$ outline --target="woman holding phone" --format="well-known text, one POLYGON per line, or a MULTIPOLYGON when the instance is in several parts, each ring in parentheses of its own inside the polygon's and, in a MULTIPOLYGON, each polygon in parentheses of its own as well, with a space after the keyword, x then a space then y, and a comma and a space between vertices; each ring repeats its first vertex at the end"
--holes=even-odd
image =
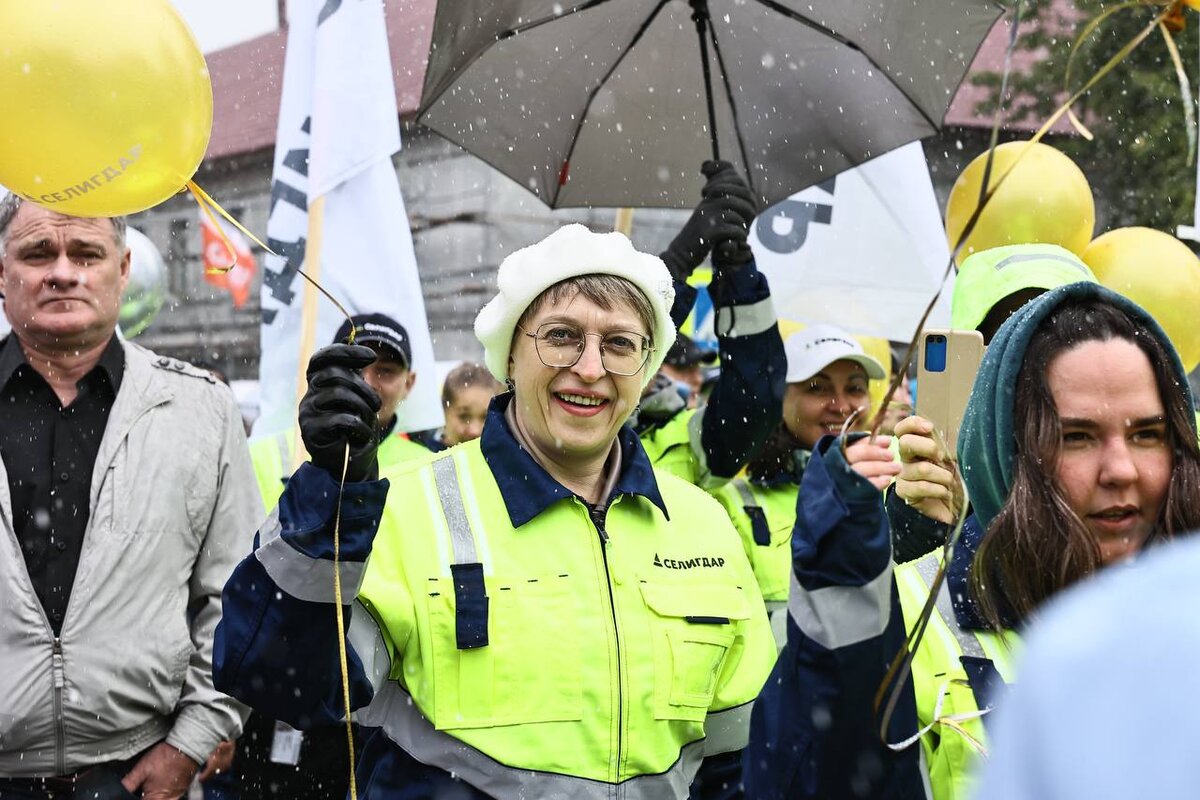
MULTIPOLYGON (((1101 286, 1081 283, 1058 288, 1027 304, 1002 326, 991 343, 974 386, 958 444, 958 464, 973 510, 951 560, 928 627, 900 684, 878 694, 892 662, 921 613, 940 565, 936 556, 896 569, 893 579, 889 529, 877 491, 849 468, 837 441, 819 445, 808 467, 797 513, 793 593, 789 607, 788 644, 756 708, 745 776, 748 798, 871 796, 881 798, 924 798, 928 785, 935 800, 969 797, 972 770, 987 743, 983 719, 1001 685, 1014 679, 1010 654, 1024 625, 1050 597, 1079 580, 1161 541, 1200 527, 1200 461, 1192 396, 1181 363, 1160 327, 1139 307, 1101 286), (881 716, 894 697, 891 723, 881 731, 881 716)), ((929 457, 923 511, 951 521, 961 506, 954 466, 936 449, 929 431, 914 427, 902 438, 901 447, 922 447, 929 457)))
MULTIPOLYGON (((850 431, 860 431, 869 420, 869 381, 887 378, 888 372, 847 332, 832 325, 816 324, 794 334, 783 344, 787 360, 786 386, 781 423, 759 453, 748 464, 746 478, 737 478, 713 493, 726 510, 739 533, 775 626, 777 640, 782 647, 783 618, 777 613, 787 606, 791 567, 791 539, 803 471, 813 449, 822 437, 839 435, 850 419, 850 431)), ((850 464, 881 491, 900 470, 888 448, 890 437, 878 437, 871 443, 863 437, 847 449, 850 464)))

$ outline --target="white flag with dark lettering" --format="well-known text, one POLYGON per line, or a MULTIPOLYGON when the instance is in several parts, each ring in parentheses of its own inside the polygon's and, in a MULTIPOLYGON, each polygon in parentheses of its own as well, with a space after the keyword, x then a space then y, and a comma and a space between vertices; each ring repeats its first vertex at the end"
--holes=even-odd
MULTIPOLYGON (((762 212, 753 226, 750 239, 758 267, 769 280, 778 317, 804 323, 827 322, 856 333, 908 342, 925 308, 939 288, 949 257, 943 224, 921 145, 914 142, 802 191, 762 212)), ((927 326, 948 327, 952 276, 927 326)))
MULTIPOLYGON (((291 0, 288 5, 288 40, 274 164, 268 232, 269 246, 283 257, 266 257, 262 291, 261 413, 255 425, 255 435, 269 435, 294 426, 300 368, 310 354, 300 354, 305 279, 295 270, 318 271, 320 283, 352 313, 385 313, 403 324, 410 337, 417 380, 413 391, 398 410, 398 431, 435 428, 443 424, 432 348, 407 216, 391 157, 402 146, 382 0, 291 0), (310 233, 309 208, 322 196, 325 202, 320 222, 319 265, 305 263, 310 233)), ((327 298, 318 297, 314 348, 330 343, 344 317, 327 298)))

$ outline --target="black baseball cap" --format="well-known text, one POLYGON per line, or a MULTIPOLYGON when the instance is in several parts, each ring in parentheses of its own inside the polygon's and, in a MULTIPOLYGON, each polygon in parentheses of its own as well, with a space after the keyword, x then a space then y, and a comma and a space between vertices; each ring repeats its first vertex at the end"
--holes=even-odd
POLYGON ((377 344, 392 352, 407 368, 411 368, 412 360, 411 342, 405 328, 389 316, 379 313, 354 315, 350 321, 343 322, 334 336, 334 343, 345 342, 349 339, 352 321, 355 331, 355 344, 377 344))
POLYGON ((718 358, 718 351, 700 347, 689 337, 683 334, 678 334, 675 343, 671 346, 665 359, 665 363, 674 367, 690 367, 702 364, 711 364, 718 358))

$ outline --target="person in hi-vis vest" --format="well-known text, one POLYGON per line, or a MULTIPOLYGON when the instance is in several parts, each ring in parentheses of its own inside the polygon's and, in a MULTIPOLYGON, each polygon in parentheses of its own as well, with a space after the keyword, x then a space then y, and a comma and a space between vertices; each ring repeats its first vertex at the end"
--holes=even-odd
MULTIPOLYGON (((412 390, 418 375, 412 369, 411 345, 407 331, 399 322, 381 313, 355 315, 351 318, 355 329, 355 342, 370 348, 376 355, 376 360, 363 370, 363 378, 380 399, 376 425, 379 444, 376 453, 377 462, 384 468, 394 463, 405 462, 428 455, 429 449, 403 431, 396 430, 397 411, 412 390)), ((294 466, 294 445, 297 431, 290 429, 273 435, 256 437, 250 441, 251 457, 264 504, 269 508, 277 501, 294 466)), ((333 339, 334 343, 347 341, 350 333, 350 320, 340 326, 333 339)))
POLYGON ((339 569, 347 603, 351 706, 366 736, 358 774, 361 797, 399 797, 420 781, 431 798, 455 789, 475 798, 685 798, 702 759, 745 747, 749 715, 775 655, 761 596, 735 530, 716 501, 688 482, 654 470, 636 435, 625 423, 676 334, 670 318, 673 280, 659 259, 636 251, 625 236, 569 225, 505 259, 498 273, 499 294, 480 312, 475 325, 489 368, 510 390, 494 399, 481 437, 410 465, 377 472, 371 425, 379 400, 357 373, 375 354, 359 346, 333 345, 314 354, 298 419, 311 461, 297 470, 257 538, 255 551, 238 566, 225 589, 226 613, 217 636, 214 672, 217 687, 298 728, 336 723, 344 718, 334 601, 334 569, 339 569), (351 451, 344 490, 338 491, 347 444, 351 451), (335 524, 340 536, 340 563, 333 562, 335 524))

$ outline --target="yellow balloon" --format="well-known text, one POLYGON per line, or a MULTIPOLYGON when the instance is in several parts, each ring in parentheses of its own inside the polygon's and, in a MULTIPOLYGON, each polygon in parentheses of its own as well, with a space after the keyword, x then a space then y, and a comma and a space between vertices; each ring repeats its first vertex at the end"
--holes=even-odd
POLYGON ((1186 370, 1190 372, 1200 365, 1200 323, 1196 320, 1200 305, 1200 260, 1187 246, 1169 234, 1143 227, 1128 227, 1111 231, 1096 238, 1081 255, 1100 283, 1129 298, 1149 312, 1162 327, 1174 345, 1186 370))
MULTIPOLYGON (((989 187, 995 187, 999 178, 1016 162, 1015 166, 988 202, 957 258, 959 264, 972 253, 1005 245, 1039 243, 1056 244, 1080 255, 1093 237, 1095 210, 1092 192, 1084 174, 1069 158, 1050 146, 1039 143, 1011 142, 996 147, 989 187), (1026 147, 1031 150, 1017 161, 1026 147)), ((978 205, 987 157, 985 152, 972 161, 960 175, 953 186, 947 203, 945 222, 950 248, 954 247, 978 205)))
POLYGON ((78 216, 113 216, 133 213, 154 206, 181 190, 194 174, 204 156, 211 130, 213 107, 211 85, 206 63, 192 34, 168 0, 17 0, 0 3, 0 183, 27 199, 57 211, 78 216))

